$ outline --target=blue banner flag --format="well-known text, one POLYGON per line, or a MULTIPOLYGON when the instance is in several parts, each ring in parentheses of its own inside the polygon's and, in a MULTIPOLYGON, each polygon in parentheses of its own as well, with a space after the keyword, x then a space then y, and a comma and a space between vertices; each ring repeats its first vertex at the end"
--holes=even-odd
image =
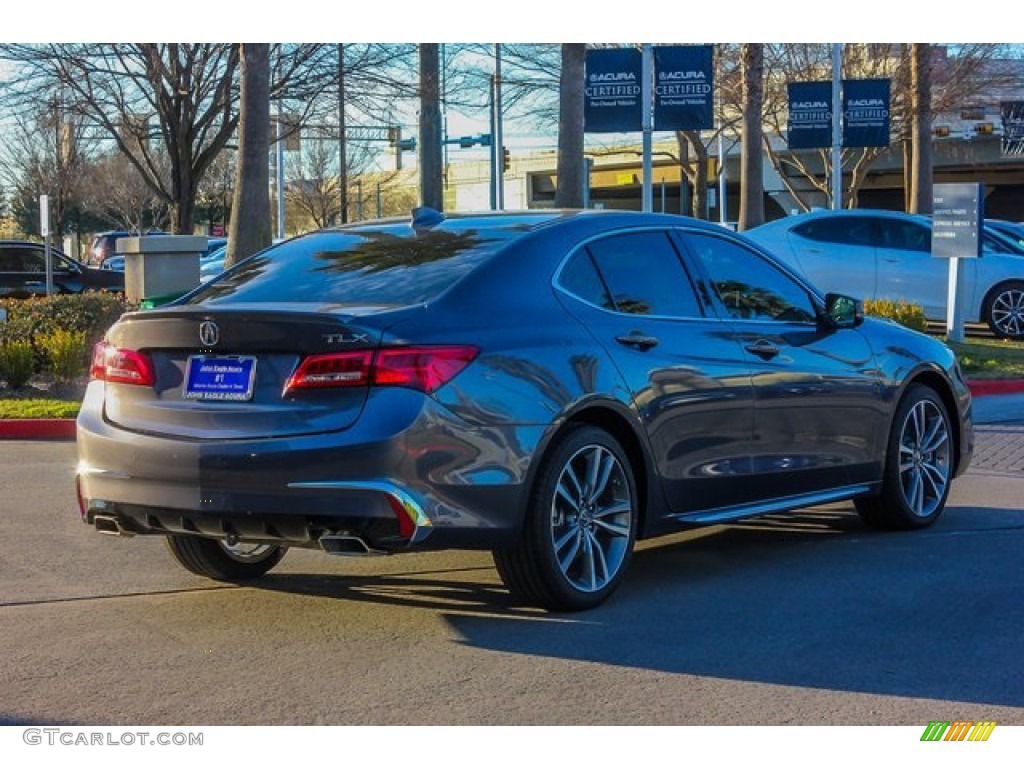
POLYGON ((788 145, 791 150, 826 148, 832 146, 832 89, 830 81, 788 83, 788 145))
POLYGON ((1001 151, 1003 155, 1024 155, 1024 101, 1008 101, 1000 103, 1003 133, 1001 141, 1001 151))
POLYGON ((641 75, 642 63, 640 50, 633 48, 587 50, 586 54, 585 97, 584 122, 586 132, 622 132, 642 130, 641 89, 641 75))
POLYGON ((847 148, 870 147, 884 147, 890 144, 890 79, 872 79, 870 80, 843 80, 843 137, 842 146, 847 148))
POLYGON ((654 130, 698 130, 714 128, 713 103, 714 81, 713 56, 713 45, 692 45, 688 46, 658 46, 654 48, 655 79, 654 90, 654 130))

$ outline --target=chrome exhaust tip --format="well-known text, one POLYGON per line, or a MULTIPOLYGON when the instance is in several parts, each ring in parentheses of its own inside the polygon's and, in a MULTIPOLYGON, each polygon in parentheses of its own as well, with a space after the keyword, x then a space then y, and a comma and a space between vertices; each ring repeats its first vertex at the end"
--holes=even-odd
POLYGON ((344 534, 327 534, 320 537, 319 543, 324 552, 334 555, 353 556, 386 555, 386 551, 373 548, 361 537, 344 534))
POLYGON ((93 521, 94 526, 97 531, 102 534, 125 537, 130 537, 135 535, 135 533, 127 530, 122 527, 117 517, 110 515, 95 515, 93 521))

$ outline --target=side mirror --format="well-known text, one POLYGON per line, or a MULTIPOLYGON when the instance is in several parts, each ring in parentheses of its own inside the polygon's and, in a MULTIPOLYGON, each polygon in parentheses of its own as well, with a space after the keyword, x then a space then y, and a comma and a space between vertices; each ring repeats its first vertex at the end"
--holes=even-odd
POLYGON ((842 294, 828 293, 825 298, 825 322, 831 327, 839 329, 844 328, 853 328, 862 324, 864 316, 862 302, 842 294))

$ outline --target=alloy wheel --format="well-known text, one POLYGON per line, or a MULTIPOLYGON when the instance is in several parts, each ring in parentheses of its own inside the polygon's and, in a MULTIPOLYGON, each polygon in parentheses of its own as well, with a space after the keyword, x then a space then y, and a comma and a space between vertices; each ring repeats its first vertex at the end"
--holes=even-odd
POLYGON ((902 426, 899 443, 899 478, 904 500, 912 513, 920 518, 927 518, 942 504, 950 477, 951 465, 950 431, 945 415, 937 405, 929 400, 919 400, 908 412, 902 426))
POLYGON ((1024 335, 1024 290, 1011 288, 1001 292, 993 299, 990 313, 993 326, 1001 333, 1012 338, 1019 338, 1024 335))
POLYGON ((606 586, 618 573, 629 552, 634 503, 624 468, 616 456, 604 446, 591 444, 579 449, 562 468, 557 481, 551 507, 551 542, 557 564, 566 581, 576 589, 585 592, 597 592, 606 586))

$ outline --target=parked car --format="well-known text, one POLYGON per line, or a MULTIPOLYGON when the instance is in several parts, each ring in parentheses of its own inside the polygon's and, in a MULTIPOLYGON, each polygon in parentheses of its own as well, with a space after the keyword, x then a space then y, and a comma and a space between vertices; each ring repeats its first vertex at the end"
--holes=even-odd
MULTIPOLYGON (((220 257, 221 261, 221 267, 215 271, 217 272, 221 271, 223 267, 223 254, 226 248, 227 238, 210 238, 207 251, 200 258, 200 265, 201 269, 205 264, 209 263, 210 259, 220 257)), ((121 271, 125 271, 125 257, 122 255, 112 255, 105 257, 100 265, 100 269, 121 271)))
MULTIPOLYGON (((5 240, 0 242, 0 298, 21 298, 46 295, 46 259, 44 245, 25 241, 5 240)), ((54 291, 58 293, 77 293, 90 290, 124 291, 124 274, 91 268, 72 259, 56 249, 51 249, 54 291)))
MULTIPOLYGON (((931 221, 928 217, 880 210, 846 210, 842 211, 816 211, 767 223, 744 233, 785 262, 800 271, 824 290, 841 290, 858 298, 902 300, 921 305, 928 320, 945 321, 948 289, 948 260, 931 257, 931 221)), ((1019 247, 991 228, 984 228, 982 258, 963 260, 962 294, 966 322, 985 322, 998 337, 1024 339, 1024 255, 1019 247)))
POLYGON ((207 252, 203 255, 207 257, 215 252, 227 246, 227 237, 210 237, 208 240, 207 252))
POLYGON ((994 219, 985 219, 985 227, 990 229, 1003 236, 1009 239, 1024 252, 1024 224, 1009 221, 994 219))
POLYGON ((838 294, 825 295, 744 238, 718 226, 673 216, 605 211, 554 211, 445 216, 421 209, 413 222, 362 223, 300 236, 252 256, 167 307, 124 315, 95 349, 90 382, 78 420, 78 487, 82 518, 102 533, 162 535, 178 562, 193 573, 227 582, 255 578, 273 568, 288 547, 319 548, 330 554, 377 554, 441 548, 491 549, 500 576, 518 599, 557 609, 584 609, 601 603, 621 583, 637 538, 849 499, 870 526, 923 529, 939 518, 955 476, 966 470, 973 446, 970 397, 951 351, 938 341, 882 320, 864 319, 856 301, 838 294))
MULTIPOLYGON (((115 247, 117 239, 128 237, 138 237, 141 233, 122 230, 114 230, 95 234, 93 238, 87 255, 84 261, 88 266, 102 267, 106 259, 115 255, 115 247)), ((168 233, 158 230, 152 230, 142 233, 146 236, 155 235, 163 235, 168 233)), ((105 267, 109 269, 116 269, 116 267, 105 267)))
POLYGON ((226 243, 211 251, 200 260, 200 279, 203 283, 214 277, 222 272, 224 268, 224 263, 227 247, 226 243))

